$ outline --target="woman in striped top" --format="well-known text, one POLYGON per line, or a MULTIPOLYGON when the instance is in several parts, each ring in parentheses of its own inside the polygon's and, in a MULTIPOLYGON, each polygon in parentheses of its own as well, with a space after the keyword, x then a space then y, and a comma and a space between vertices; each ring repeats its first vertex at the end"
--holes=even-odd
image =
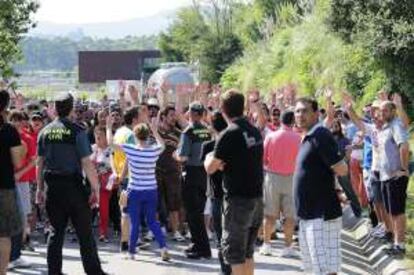
POLYGON ((136 140, 136 145, 128 144, 117 145, 113 143, 113 137, 112 130, 113 120, 110 116, 107 121, 107 136, 109 144, 115 149, 119 149, 125 152, 127 159, 129 171, 129 181, 127 189, 128 195, 127 211, 130 217, 131 223, 131 228, 129 242, 129 250, 130 258, 133 259, 136 252, 136 246, 138 239, 141 213, 144 212, 148 225, 160 246, 162 260, 168 261, 170 258, 166 248, 165 238, 161 230, 160 225, 156 218, 158 194, 155 173, 156 162, 165 147, 163 140, 159 135, 155 124, 151 124, 150 128, 144 123, 138 125, 133 129, 136 140), (151 131, 157 142, 152 146, 148 141, 151 131))

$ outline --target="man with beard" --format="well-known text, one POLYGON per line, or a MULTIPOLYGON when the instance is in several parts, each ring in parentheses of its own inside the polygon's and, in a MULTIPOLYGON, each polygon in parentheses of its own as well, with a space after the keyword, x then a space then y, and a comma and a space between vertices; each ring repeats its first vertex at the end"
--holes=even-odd
POLYGON ((309 98, 302 98, 297 100, 295 108, 295 119, 297 126, 303 130, 304 134, 296 162, 296 167, 294 175, 294 197, 296 212, 299 222, 299 233, 301 253, 305 271, 317 274, 337 274, 340 270, 341 261, 340 242, 340 234, 342 227, 342 209, 335 188, 335 175, 343 176, 348 173, 348 168, 341 155, 336 142, 329 130, 318 123, 319 119, 318 103, 314 100, 309 98))
POLYGON ((161 198, 160 202, 161 206, 164 203, 169 213, 169 221, 173 235, 173 240, 180 242, 184 241, 186 239, 179 233, 179 212, 181 208, 181 165, 174 159, 173 154, 178 146, 181 132, 177 129, 176 124, 177 120, 175 108, 172 106, 168 106, 160 112, 160 123, 158 131, 161 137, 165 141, 166 148, 159 157, 156 168, 157 181, 161 198))

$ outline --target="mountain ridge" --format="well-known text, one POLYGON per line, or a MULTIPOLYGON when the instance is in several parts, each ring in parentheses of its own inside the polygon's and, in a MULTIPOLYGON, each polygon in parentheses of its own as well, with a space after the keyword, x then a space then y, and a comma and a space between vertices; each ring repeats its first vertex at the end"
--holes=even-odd
POLYGON ((175 9, 162 11, 150 16, 140 17, 119 21, 112 22, 86 23, 82 24, 70 23, 57 23, 45 21, 39 21, 36 27, 29 32, 29 36, 49 37, 52 36, 65 36, 77 39, 87 36, 99 38, 106 38, 117 39, 129 36, 140 36, 157 34, 162 31, 166 30, 175 17, 177 10, 175 9))

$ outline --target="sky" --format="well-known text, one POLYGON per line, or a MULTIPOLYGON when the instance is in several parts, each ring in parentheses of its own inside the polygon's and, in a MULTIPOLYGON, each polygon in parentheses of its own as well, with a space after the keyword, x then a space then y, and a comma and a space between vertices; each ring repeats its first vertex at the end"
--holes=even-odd
POLYGON ((68 24, 79 23, 83 24, 86 23, 109 22, 120 21, 134 18, 150 16, 155 14, 161 11, 170 10, 190 4, 192 0, 38 0, 41 6, 35 15, 36 21, 44 21, 68 24))

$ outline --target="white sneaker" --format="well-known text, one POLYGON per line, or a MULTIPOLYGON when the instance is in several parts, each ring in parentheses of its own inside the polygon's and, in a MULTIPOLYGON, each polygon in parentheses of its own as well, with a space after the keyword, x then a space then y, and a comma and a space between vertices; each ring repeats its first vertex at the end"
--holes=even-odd
POLYGON ((154 236, 152 232, 150 231, 148 231, 144 238, 145 240, 149 241, 153 241, 154 240, 154 236))
POLYGON ((299 254, 294 248, 290 247, 286 247, 282 250, 281 255, 281 257, 286 258, 298 258, 300 257, 299 254))
POLYGON ((169 254, 167 249, 165 248, 164 247, 161 251, 161 257, 162 261, 170 261, 171 258, 169 254))
POLYGON ((167 234, 167 229, 165 227, 161 227, 161 230, 164 236, 168 235, 167 234))
POLYGON ((372 233, 371 234, 372 237, 375 237, 380 238, 384 236, 386 232, 385 227, 382 225, 380 225, 374 228, 373 229, 372 233))
POLYGON ((185 240, 185 238, 177 231, 176 231, 173 236, 173 240, 174 240, 178 242, 184 242, 185 240))
POLYGON ((262 255, 266 256, 270 256, 272 255, 271 246, 272 245, 264 243, 261 247, 259 253, 262 255))
POLYGON ((7 269, 9 271, 13 270, 15 267, 14 262, 9 262, 7 269))
POLYGON ((209 240, 212 240, 213 238, 213 233, 209 230, 207 230, 207 235, 209 240))
POLYGON ((135 254, 132 254, 128 253, 128 255, 127 259, 130 260, 135 260, 135 254))
POLYGON ((185 236, 186 239, 191 239, 191 234, 189 230, 185 236))
POLYGON ((13 268, 29 268, 33 265, 22 258, 20 256, 20 258, 12 262, 11 264, 13 264, 13 268))

